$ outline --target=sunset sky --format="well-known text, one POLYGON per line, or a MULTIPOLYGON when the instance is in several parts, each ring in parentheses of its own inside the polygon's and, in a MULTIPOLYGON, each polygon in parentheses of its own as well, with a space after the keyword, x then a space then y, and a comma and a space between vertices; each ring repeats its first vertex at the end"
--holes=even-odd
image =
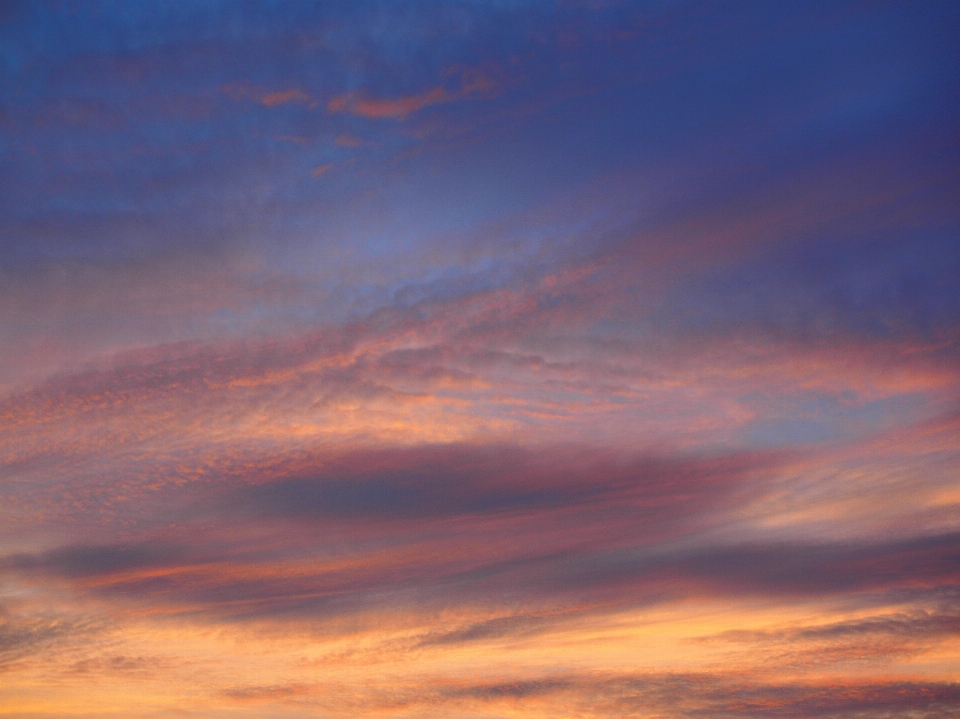
POLYGON ((96 1, 0 3, 0 717, 35 718, 735 719, 943 719, 960 716, 960 5, 954 1, 693 1, 96 1))

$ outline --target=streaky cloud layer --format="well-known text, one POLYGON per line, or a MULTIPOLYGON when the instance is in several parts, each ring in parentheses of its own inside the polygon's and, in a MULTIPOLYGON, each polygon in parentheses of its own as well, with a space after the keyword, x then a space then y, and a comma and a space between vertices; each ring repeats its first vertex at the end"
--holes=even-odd
POLYGON ((960 713, 960 200, 960 46, 955 3, 821 2, 387 3, 3 4, 0 17, 0 717, 731 717, 947 719, 960 713))

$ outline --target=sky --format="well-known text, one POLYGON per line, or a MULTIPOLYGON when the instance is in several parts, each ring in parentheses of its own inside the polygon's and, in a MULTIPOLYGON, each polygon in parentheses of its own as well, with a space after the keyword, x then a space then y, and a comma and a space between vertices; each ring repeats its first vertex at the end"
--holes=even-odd
POLYGON ((3 2, 0 6, 0 718, 325 718, 945 719, 960 714, 960 9, 955 1, 383 1, 3 2))

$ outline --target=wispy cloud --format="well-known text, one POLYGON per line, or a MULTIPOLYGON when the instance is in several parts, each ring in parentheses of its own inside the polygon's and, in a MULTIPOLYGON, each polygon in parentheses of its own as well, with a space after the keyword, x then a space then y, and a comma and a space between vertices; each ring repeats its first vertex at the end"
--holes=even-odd
POLYGON ((270 92, 262 96, 260 100, 263 105, 269 107, 291 103, 308 103, 312 102, 311 97, 302 91, 294 88, 289 90, 270 92))
POLYGON ((323 176, 327 173, 334 168, 336 163, 330 162, 315 167, 310 171, 313 176, 318 178, 323 176))
POLYGON ((470 69, 464 70, 453 68, 445 74, 455 77, 456 85, 453 89, 440 85, 412 94, 389 98, 373 97, 362 91, 338 95, 327 102, 326 109, 331 114, 346 113, 370 119, 395 119, 404 120, 410 115, 431 106, 442 105, 477 98, 490 98, 500 90, 500 84, 489 75, 479 71, 470 69))

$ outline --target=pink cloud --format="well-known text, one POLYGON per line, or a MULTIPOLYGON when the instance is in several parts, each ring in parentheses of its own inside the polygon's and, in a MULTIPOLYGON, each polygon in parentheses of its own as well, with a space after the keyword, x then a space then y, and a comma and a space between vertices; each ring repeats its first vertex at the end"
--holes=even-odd
POLYGON ((452 68, 444 74, 459 76, 459 87, 452 91, 443 86, 437 86, 418 93, 392 98, 374 98, 361 92, 357 92, 336 96, 327 103, 327 111, 332 114, 345 113, 372 119, 405 119, 410 115, 427 107, 455 102, 473 97, 488 97, 494 94, 501 84, 490 75, 475 69, 452 68))
POLYGON ((311 172, 313 176, 318 178, 323 176, 335 167, 335 162, 330 162, 318 166, 314 168, 311 172))
POLYGON ((297 89, 290 89, 290 90, 270 92, 264 95, 260 98, 260 102, 264 105, 268 107, 291 103, 308 103, 312 101, 311 97, 302 91, 297 89))
POLYGON ((430 106, 451 102, 457 98, 442 87, 439 86, 419 94, 388 99, 372 98, 354 94, 338 96, 328 102, 327 109, 329 113, 348 113, 372 119, 390 118, 395 119, 404 119, 410 114, 430 106))

